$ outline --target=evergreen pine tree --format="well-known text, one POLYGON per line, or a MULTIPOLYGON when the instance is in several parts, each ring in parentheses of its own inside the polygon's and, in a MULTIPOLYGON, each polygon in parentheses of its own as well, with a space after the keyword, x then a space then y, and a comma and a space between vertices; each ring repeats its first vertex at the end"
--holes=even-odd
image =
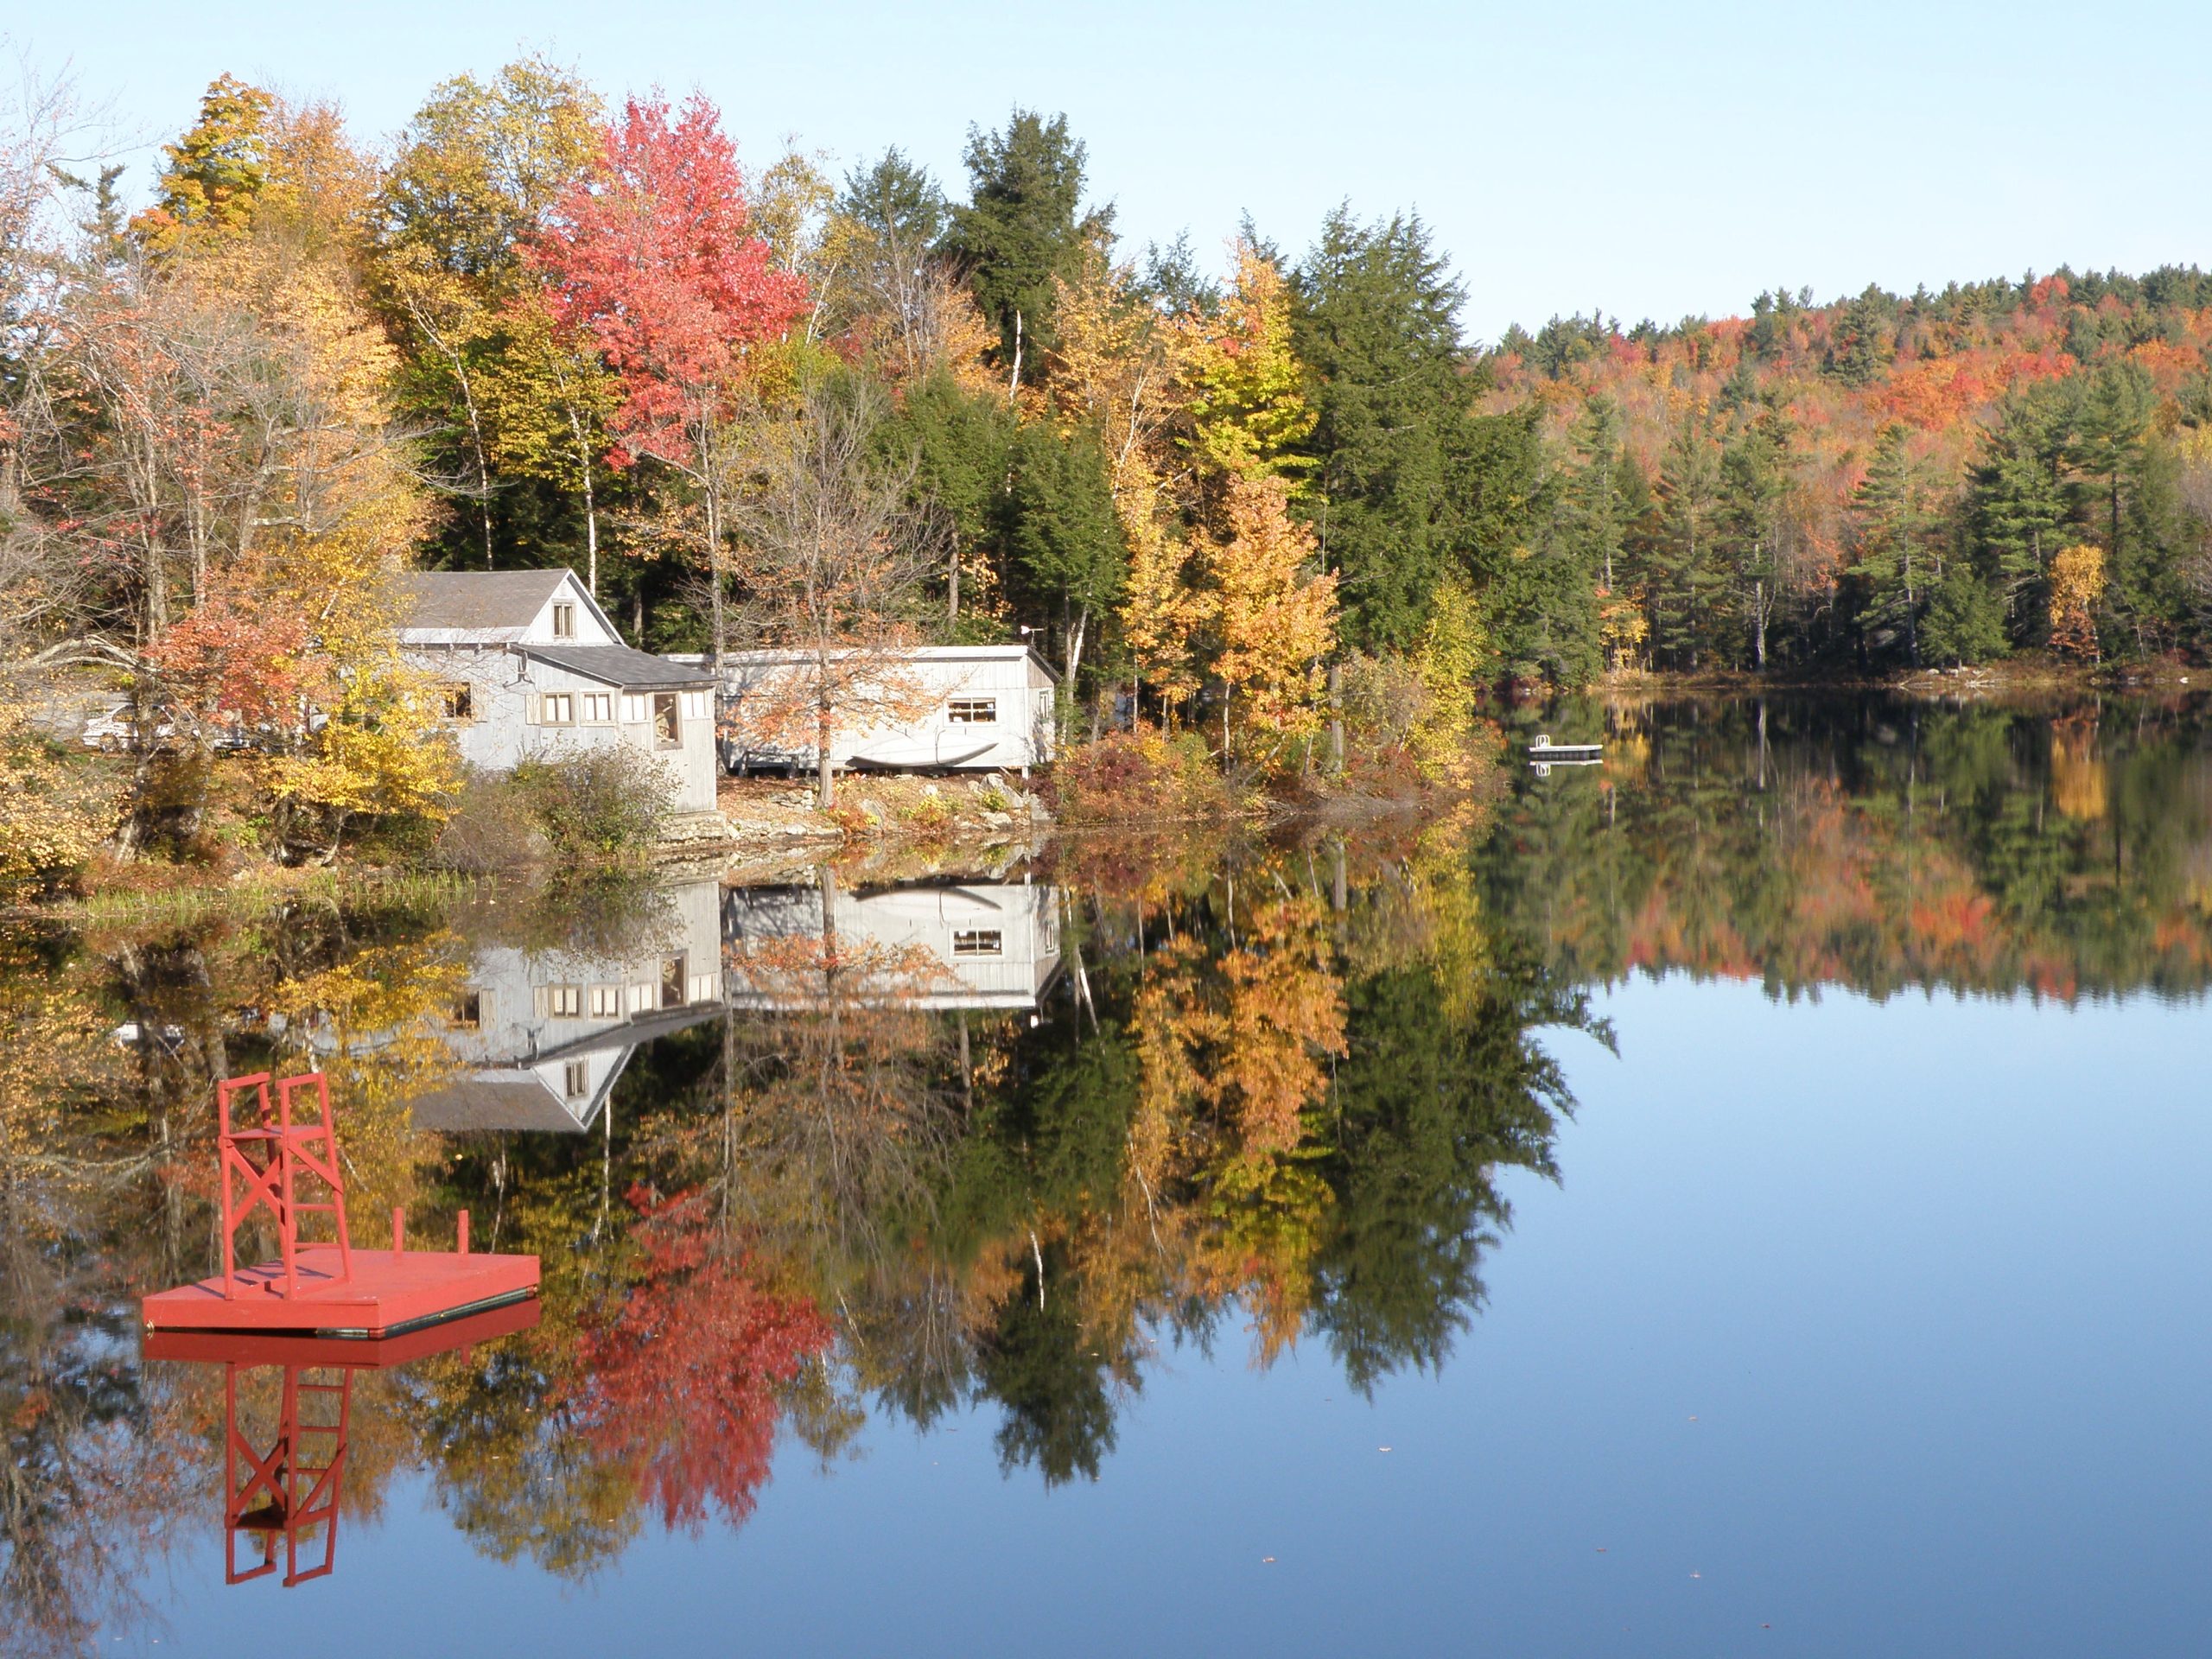
POLYGON ((1717 607, 1728 581, 1719 547, 1723 488, 1720 448, 1702 408, 1685 414, 1662 455, 1657 493, 1657 526, 1652 543, 1653 589, 1650 598, 1655 647, 1693 672, 1707 664, 1718 625, 1717 607))
POLYGON ((1039 375, 1046 353, 1058 342, 1054 321, 1054 279, 1076 280, 1086 245, 1103 245, 1111 237, 1112 207, 1082 211, 1086 146, 1071 137, 1065 114, 1046 120, 1036 111, 1016 109, 1003 132, 986 133, 971 127, 964 158, 972 181, 971 201, 955 210, 946 250, 964 264, 977 303, 999 334, 999 359, 1013 385, 1039 375))
POLYGON ((1347 638, 1370 650, 1409 647, 1425 618, 1428 599, 1460 549, 1453 489, 1454 461, 1473 449, 1468 429, 1473 389, 1464 374, 1457 317, 1464 295, 1419 218, 1401 215, 1365 227, 1341 207, 1332 213, 1294 280, 1294 345, 1314 380, 1317 425, 1307 442, 1322 496, 1315 518, 1328 566, 1341 573, 1347 638))
POLYGON ((1859 587, 1859 618, 1863 644, 1878 653, 1900 645, 1913 667, 1922 664, 1919 623, 1933 576, 1931 488, 1923 464, 1911 453, 1910 429, 1894 422, 1882 429, 1866 475, 1852 502, 1858 556, 1847 573, 1859 587))

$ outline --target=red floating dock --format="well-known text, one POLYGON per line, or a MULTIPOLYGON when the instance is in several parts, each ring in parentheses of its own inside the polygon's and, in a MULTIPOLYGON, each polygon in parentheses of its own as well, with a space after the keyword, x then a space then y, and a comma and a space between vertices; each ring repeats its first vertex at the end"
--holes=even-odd
POLYGON ((296 1254, 296 1294, 284 1294, 285 1267, 278 1262, 235 1272, 235 1294, 226 1296, 220 1275, 145 1297, 143 1303, 143 1321, 151 1329, 278 1332, 378 1337, 535 1295, 541 1277, 537 1256, 352 1249, 350 1276, 341 1276, 340 1252, 335 1246, 303 1246, 296 1254))
POLYGON ((351 1245, 334 1121, 324 1075, 309 1073, 275 1081, 264 1073, 221 1082, 217 1088, 223 1269, 220 1274, 143 1298, 141 1311, 149 1330, 280 1332, 379 1339, 522 1300, 537 1292, 540 1266, 535 1255, 472 1254, 467 1211, 458 1217, 458 1249, 454 1253, 408 1251, 403 1211, 393 1211, 391 1250, 356 1249, 351 1245), (258 1213, 265 1213, 277 1232, 281 1259, 244 1269, 235 1265, 238 1230, 258 1213), (327 1217, 335 1231, 335 1241, 309 1244, 299 1237, 302 1217, 327 1217))

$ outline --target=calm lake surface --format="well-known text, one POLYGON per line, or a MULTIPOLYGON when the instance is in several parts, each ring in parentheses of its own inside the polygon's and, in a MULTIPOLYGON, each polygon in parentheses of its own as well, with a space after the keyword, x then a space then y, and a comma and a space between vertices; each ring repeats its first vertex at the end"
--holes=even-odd
POLYGON ((2205 989, 2212 976, 2212 728, 2193 702, 2033 711, 1782 699, 1558 707, 1514 722, 1498 798, 1458 817, 1226 845, 1128 835, 720 887, 713 879, 201 923, 0 935, 0 1415, 11 1452, 0 1510, 0 1652, 133 1653, 778 1653, 2169 1654, 2212 1646, 2212 1205, 2205 989), (339 1100, 357 1240, 403 1203, 414 1243, 447 1244, 465 1207, 479 1247, 540 1253, 544 1295, 528 1327, 384 1370, 295 1365, 290 1418, 283 1364, 144 1358, 133 1299, 215 1264, 210 1079, 268 1065, 327 1067, 339 1100), (228 1501, 277 1446, 334 1473, 315 1502, 228 1501), (1534 732, 1607 744, 1604 766, 1531 771, 1518 749, 1534 732))

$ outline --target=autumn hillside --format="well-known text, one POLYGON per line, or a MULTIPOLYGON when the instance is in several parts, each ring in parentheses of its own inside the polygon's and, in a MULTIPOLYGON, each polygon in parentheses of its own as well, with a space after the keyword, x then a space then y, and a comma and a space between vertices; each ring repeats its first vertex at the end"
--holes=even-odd
MULTIPOLYGON (((2206 515, 2212 512, 2211 280, 2191 266, 2145 276, 2056 274, 1813 303, 1809 292, 1761 294, 1748 315, 1624 328, 1604 316, 1554 318, 1535 334, 1511 328, 1485 359, 1487 409, 1534 423, 1560 468, 1533 550, 1598 589, 1599 626, 1608 659, 1684 669, 1845 662, 1857 667, 1933 665, 2049 649, 2086 663, 2202 650, 2212 599, 2206 515)), ((1575 633, 1576 606, 1537 601, 1520 618, 1528 656, 1567 657, 1544 636, 1575 633)))

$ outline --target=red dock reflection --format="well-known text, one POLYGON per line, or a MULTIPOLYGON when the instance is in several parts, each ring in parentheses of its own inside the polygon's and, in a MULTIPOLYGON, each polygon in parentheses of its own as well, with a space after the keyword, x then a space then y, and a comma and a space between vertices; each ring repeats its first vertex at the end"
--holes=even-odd
POLYGON ((148 1329, 287 1332, 374 1338, 535 1295, 540 1278, 537 1257, 470 1253, 466 1211, 460 1216, 458 1250, 451 1253, 407 1250, 403 1214, 394 1211, 391 1250, 354 1249, 350 1238, 334 1120, 325 1077, 318 1071, 273 1081, 267 1072, 222 1082, 218 1089, 223 1268, 219 1275, 144 1297, 142 1313, 148 1329), (238 1230, 264 1214, 277 1233, 278 1259, 242 1269, 237 1264, 238 1230), (301 1237, 302 1221, 313 1217, 329 1217, 335 1238, 309 1243, 301 1237))
POLYGON ((287 1588, 332 1573, 349 1444, 355 1373, 382 1370, 481 1343, 536 1325, 540 1309, 533 1299, 497 1307, 385 1338, 345 1338, 287 1333, 149 1331, 143 1347, 146 1359, 219 1363, 224 1367, 224 1491, 226 1582, 235 1585, 276 1573, 280 1546, 287 1588), (251 1396, 254 1372, 274 1368, 281 1373, 274 1432, 258 1436, 241 1415, 241 1398, 251 1396))

